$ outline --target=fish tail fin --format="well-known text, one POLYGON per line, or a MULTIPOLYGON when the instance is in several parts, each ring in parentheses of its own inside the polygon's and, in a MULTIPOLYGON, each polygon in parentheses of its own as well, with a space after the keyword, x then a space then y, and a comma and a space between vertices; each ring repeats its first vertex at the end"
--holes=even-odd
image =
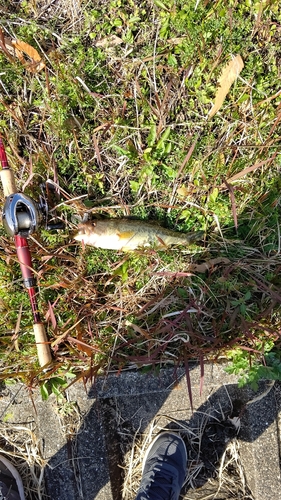
POLYGON ((190 232, 192 233, 187 233, 185 236, 186 241, 190 244, 196 242, 201 239, 202 239, 205 233, 203 232, 205 231, 199 230, 201 231, 190 232))

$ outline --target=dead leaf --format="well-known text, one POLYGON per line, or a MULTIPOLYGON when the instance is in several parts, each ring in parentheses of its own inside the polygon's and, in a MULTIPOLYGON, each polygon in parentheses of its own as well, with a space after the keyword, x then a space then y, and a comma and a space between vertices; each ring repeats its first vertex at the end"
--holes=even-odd
POLYGON ((94 147, 97 159, 97 162, 100 168, 104 167, 103 166, 99 148, 97 139, 95 134, 93 132, 93 139, 94 147))
POLYGON ((45 66, 40 55, 36 49, 27 43, 17 39, 16 40, 12 40, 6 37, 2 37, 1 40, 0 47, 5 53, 7 55, 18 58, 25 68, 33 73, 36 73, 42 70, 45 66), (27 60, 25 56, 27 56, 27 60))
POLYGON ((235 56, 223 70, 221 76, 218 81, 219 86, 216 93, 214 104, 212 108, 209 113, 209 118, 213 117, 221 107, 230 89, 231 85, 235 82, 238 77, 244 66, 243 60, 240 55, 235 56))
POLYGON ((126 321, 126 326, 128 326, 132 328, 135 332, 140 334, 144 336, 147 340, 152 340, 152 338, 148 331, 129 321, 126 321))
MULTIPOLYGON (((20 325, 22 313, 23 306, 21 303, 18 315, 18 317, 16 325, 13 336, 12 336, 11 340, 14 341, 15 350, 18 352, 20 351, 19 347, 18 338, 20 329, 20 325)), ((11 348, 13 347, 12 345, 11 348)))
POLYGON ((9 60, 11 62, 13 62, 13 58, 10 53, 10 52, 6 46, 6 40, 8 39, 5 39, 4 34, 1 28, 0 29, 0 49, 4 52, 6 56, 9 60))
POLYGON ((54 332, 55 336, 57 333, 57 323, 53 308, 54 308, 55 304, 52 305, 50 301, 48 301, 48 317, 50 318, 54 332))
MULTIPOLYGON (((253 165, 249 167, 247 167, 238 173, 227 179, 227 183, 231 183, 239 179, 249 173, 255 170, 268 163, 270 163, 275 160, 276 157, 278 153, 279 152, 275 152, 271 157, 267 159, 253 165)), ((220 187, 220 189, 223 189, 227 187, 225 183, 223 183, 220 187)))
POLYGON ((12 40, 12 44, 15 48, 16 54, 22 63, 28 70, 34 73, 41 71, 45 66, 43 62, 41 57, 36 49, 30 45, 25 42, 21 41, 17 39, 18 40, 12 40), (27 55, 31 61, 29 62, 24 58, 23 54, 27 55))
POLYGON ((167 40, 167 44, 168 43, 172 45, 176 45, 180 44, 185 40, 186 40, 187 37, 185 36, 181 36, 183 37, 174 37, 167 40))
POLYGON ((53 348, 60 344, 68 335, 68 333, 72 330, 77 327, 77 325, 85 318, 80 318, 76 323, 69 328, 63 333, 56 338, 51 344, 52 349, 53 348))
POLYGON ((231 204, 232 211, 234 223, 234 225, 237 233, 238 227, 238 220, 236 206, 235 196, 233 186, 225 180, 225 184, 229 191, 229 193, 231 204))
POLYGON ((201 264, 193 264, 190 266, 190 270, 194 272, 203 273, 210 270, 212 268, 217 265, 222 264, 227 265, 225 264, 230 264, 230 260, 226 258, 220 257, 212 259, 211 259, 201 264))
MULTIPOLYGON (((93 346, 90 346, 83 341, 83 335, 82 330, 79 323, 76 328, 77 338, 78 339, 74 339, 72 337, 68 337, 68 340, 70 340, 70 338, 75 342, 75 340, 77 341, 76 342, 78 350, 80 350, 90 357, 92 356, 93 352, 93 346)), ((95 346, 95 350, 97 349, 95 346)))
POLYGON ((115 35, 111 35, 111 36, 106 37, 99 40, 95 43, 95 46, 98 47, 106 48, 109 47, 114 47, 123 43, 123 40, 119 37, 115 35))
POLYGON ((157 238, 161 246, 168 248, 167 247, 165 243, 162 238, 156 235, 157 238))
POLYGON ((177 191, 178 196, 183 198, 187 197, 190 193, 190 191, 184 186, 182 186, 178 188, 177 191))

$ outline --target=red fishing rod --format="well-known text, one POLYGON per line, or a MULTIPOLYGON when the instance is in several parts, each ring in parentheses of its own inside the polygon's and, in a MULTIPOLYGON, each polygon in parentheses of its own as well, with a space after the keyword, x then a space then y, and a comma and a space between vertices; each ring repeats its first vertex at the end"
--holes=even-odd
POLYGON ((0 175, 3 187, 5 201, 2 218, 4 226, 9 236, 13 236, 14 238, 17 255, 20 266, 24 284, 27 289, 30 300, 34 322, 33 327, 39 362, 40 366, 44 366, 48 364, 52 361, 51 353, 44 325, 41 320, 38 308, 36 295, 37 291, 36 286, 36 281, 32 265, 32 260, 27 238, 31 234, 36 230, 42 219, 42 214, 39 205, 31 198, 22 193, 18 193, 16 188, 14 175, 9 166, 3 142, 0 136, 0 161, 2 168, 0 175))

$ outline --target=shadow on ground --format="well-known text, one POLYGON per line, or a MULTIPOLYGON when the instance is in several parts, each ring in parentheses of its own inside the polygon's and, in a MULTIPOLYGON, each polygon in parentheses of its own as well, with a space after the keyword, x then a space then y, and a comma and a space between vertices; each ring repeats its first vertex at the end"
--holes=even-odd
MULTIPOLYGON (((259 441, 260 436, 269 434, 272 444, 272 425, 276 424, 277 412, 273 391, 267 391, 267 382, 261 383, 259 393, 254 393, 249 389, 239 389, 236 383, 223 385, 224 380, 229 380, 220 367, 209 367, 205 376, 205 384, 202 396, 199 395, 199 374, 198 367, 194 366, 191 375, 194 413, 191 409, 186 383, 184 370, 161 370, 159 375, 141 375, 131 372, 122 374, 118 377, 111 375, 105 380, 99 378, 86 395, 82 387, 78 390, 76 384, 71 395, 81 405, 82 400, 87 399, 88 406, 78 432, 50 458, 46 472, 46 482, 49 495, 54 500, 65 500, 71 498, 90 500, 121 500, 122 485, 126 471, 122 468, 126 455, 131 452, 133 445, 143 436, 148 434, 151 423, 156 422, 154 430, 155 435, 161 428, 169 427, 181 433, 186 442, 190 454, 189 471, 193 476, 192 487, 202 488, 215 471, 229 441, 237 435, 234 417, 240 417, 241 427, 238 440, 245 445, 245 456, 253 472, 263 466, 254 462, 247 451, 250 443, 259 441), (194 474, 195 469, 200 469, 200 474, 194 474)), ((262 463, 269 463, 274 472, 273 462, 280 459, 272 456, 274 447, 269 450, 264 449, 266 444, 262 443, 262 463)), ((195 498, 195 492, 189 492, 191 498, 195 498)), ((262 472, 257 470, 258 475, 262 472)))

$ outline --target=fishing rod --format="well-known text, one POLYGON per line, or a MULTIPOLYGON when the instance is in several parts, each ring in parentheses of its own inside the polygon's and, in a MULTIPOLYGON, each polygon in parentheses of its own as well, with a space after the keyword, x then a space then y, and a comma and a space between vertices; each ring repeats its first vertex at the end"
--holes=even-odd
MULTIPOLYGON (((2 217, 3 225, 8 235, 14 238, 17 255, 23 279, 24 286, 26 287, 29 296, 33 317, 33 328, 38 358, 40 366, 48 365, 52 360, 51 352, 44 324, 41 320, 36 297, 37 293, 36 279, 32 265, 32 260, 27 238, 32 234, 47 217, 47 201, 41 196, 38 204, 30 197, 20 192, 17 192, 14 175, 12 170, 9 166, 3 142, 0 136, 0 163, 2 167, 0 174, 5 199, 2 217)), ((62 223, 47 226, 50 229, 58 229, 62 228, 62 223)))

